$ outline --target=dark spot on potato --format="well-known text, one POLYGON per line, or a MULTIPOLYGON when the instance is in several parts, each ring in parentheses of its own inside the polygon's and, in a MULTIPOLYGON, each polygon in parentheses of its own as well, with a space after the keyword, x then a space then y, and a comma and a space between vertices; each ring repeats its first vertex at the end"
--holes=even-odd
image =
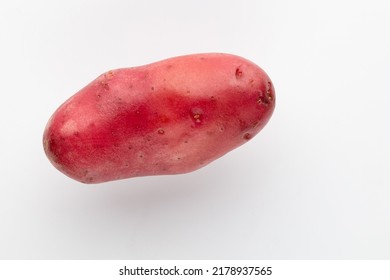
POLYGON ((261 123, 258 121, 256 121, 252 123, 252 129, 254 129, 261 123))
POLYGON ((237 79, 242 78, 240 77, 244 74, 243 73, 241 69, 237 67, 235 73, 235 75, 237 79))
POLYGON ((163 134, 166 132, 162 129, 159 129, 158 132, 158 134, 162 135, 163 134))
POLYGON ((200 124, 202 122, 203 116, 203 110, 199 108, 192 108, 190 114, 193 120, 196 124, 200 124))
POLYGON ((245 140, 250 140, 252 137, 253 136, 249 133, 245 133, 243 137, 245 140))
POLYGON ((181 157, 177 157, 178 160, 181 160, 181 157))
POLYGON ((103 80, 100 84, 104 90, 109 90, 109 86, 108 82, 104 81, 103 80))
POLYGON ((273 100, 272 89, 271 91, 272 86, 271 82, 268 82, 267 85, 266 96, 269 101, 272 101, 273 100))
POLYGON ((131 150, 133 148, 130 146, 128 146, 128 149, 131 150))
POLYGON ((269 105, 270 104, 270 100, 267 96, 261 95, 257 101, 258 105, 259 104, 269 105))
POLYGON ((262 104, 266 105, 266 106, 270 104, 273 99, 273 98, 271 90, 270 83, 268 83, 265 94, 261 91, 259 91, 259 99, 258 97, 257 103, 261 105, 262 104))
POLYGON ((152 85, 151 90, 154 91, 154 87, 152 85))
POLYGON ((243 120, 244 119, 239 119, 239 127, 242 132, 246 131, 248 129, 248 125, 247 121, 243 120))

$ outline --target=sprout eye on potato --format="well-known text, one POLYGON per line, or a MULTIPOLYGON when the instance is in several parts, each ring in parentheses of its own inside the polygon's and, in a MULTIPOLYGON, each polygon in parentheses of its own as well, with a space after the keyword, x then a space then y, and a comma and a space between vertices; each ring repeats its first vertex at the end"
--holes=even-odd
POLYGON ((273 84, 265 72, 255 64, 243 58, 228 54, 207 53, 176 57, 143 66, 112 70, 100 76, 70 98, 57 109, 47 124, 43 138, 44 149, 49 159, 56 168, 68 176, 83 183, 97 183, 141 176, 186 173, 200 168, 204 166, 251 139, 264 127, 272 115, 275 105, 275 94, 273 84))

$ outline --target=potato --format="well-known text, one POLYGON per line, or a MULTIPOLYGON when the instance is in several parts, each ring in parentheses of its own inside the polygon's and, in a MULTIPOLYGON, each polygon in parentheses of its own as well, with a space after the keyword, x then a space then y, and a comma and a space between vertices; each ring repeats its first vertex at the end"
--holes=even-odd
POLYGON ((262 129, 268 121, 275 107, 275 96, 273 84, 265 72, 255 64, 243 58, 228 54, 207 53, 175 57, 144 66, 112 70, 100 76, 61 105, 50 119, 45 129, 43 140, 44 149, 49 159, 56 168, 68 176, 83 183, 97 183, 140 176, 186 173, 201 168, 235 148, 248 141, 262 129))

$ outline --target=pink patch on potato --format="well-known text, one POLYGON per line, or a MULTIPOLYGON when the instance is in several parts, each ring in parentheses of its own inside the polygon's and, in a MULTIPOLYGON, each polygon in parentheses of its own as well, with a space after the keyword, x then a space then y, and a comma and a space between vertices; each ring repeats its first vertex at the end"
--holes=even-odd
POLYGON ((100 76, 73 96, 58 108, 47 124, 43 138, 44 149, 49 159, 56 168, 68 176, 84 183, 97 183, 141 176, 187 173, 201 168, 251 139, 264 127, 272 115, 275 105, 275 96, 273 84, 265 72, 255 64, 245 59, 234 55, 209 53, 190 55, 172 58, 144 66, 112 70, 100 76))

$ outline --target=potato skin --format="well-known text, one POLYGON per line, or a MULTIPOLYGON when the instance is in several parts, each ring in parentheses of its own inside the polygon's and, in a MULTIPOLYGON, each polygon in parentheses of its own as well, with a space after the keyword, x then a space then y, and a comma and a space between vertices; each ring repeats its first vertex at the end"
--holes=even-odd
POLYGON ((143 66, 109 71, 100 76, 69 99, 56 110, 46 126, 43 138, 44 149, 49 159, 56 168, 68 176, 83 183, 97 183, 141 176, 186 173, 202 167, 251 139, 265 126, 272 114, 275 106, 275 96, 273 84, 265 72, 255 64, 243 58, 228 54, 207 53, 176 57, 143 66))

